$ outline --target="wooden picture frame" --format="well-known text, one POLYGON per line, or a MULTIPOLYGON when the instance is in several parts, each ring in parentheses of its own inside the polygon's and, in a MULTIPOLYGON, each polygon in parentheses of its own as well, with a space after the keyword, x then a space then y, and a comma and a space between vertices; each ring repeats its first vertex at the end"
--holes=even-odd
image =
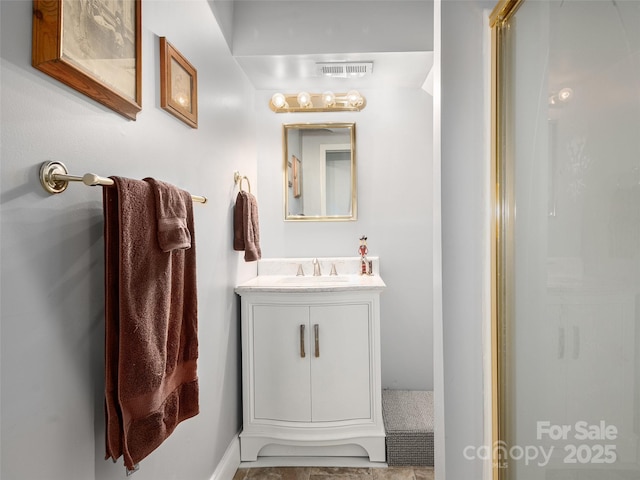
POLYGON ((142 107, 141 0, 119 0, 115 1, 97 0, 82 2, 75 0, 33 0, 32 43, 32 66, 133 121, 142 107))
POLYGON ((301 187, 300 183, 301 169, 301 161, 294 155, 292 156, 293 170, 293 194, 294 198, 299 198, 301 195, 301 187))
POLYGON ((197 93, 197 71, 180 52, 167 41, 165 37, 160 37, 160 77, 161 107, 193 128, 198 128, 197 93))

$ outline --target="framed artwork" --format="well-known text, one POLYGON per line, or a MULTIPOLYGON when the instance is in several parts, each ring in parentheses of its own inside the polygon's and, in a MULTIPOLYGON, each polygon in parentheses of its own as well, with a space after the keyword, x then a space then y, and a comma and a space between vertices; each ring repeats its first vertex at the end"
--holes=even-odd
POLYGON ((293 170, 293 194, 295 198, 301 197, 301 187, 300 183, 301 169, 301 161, 295 156, 292 156, 293 170))
POLYGON ((133 121, 141 108, 142 97, 141 20, 141 0, 33 0, 32 47, 32 66, 133 121))
POLYGON ((161 107, 193 128, 198 128, 197 95, 197 71, 164 37, 160 37, 160 77, 161 107))

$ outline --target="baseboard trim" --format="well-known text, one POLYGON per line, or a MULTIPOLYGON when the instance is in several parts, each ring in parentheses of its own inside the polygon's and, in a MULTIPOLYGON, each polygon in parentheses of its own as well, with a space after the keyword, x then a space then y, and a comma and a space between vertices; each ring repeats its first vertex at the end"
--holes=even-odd
POLYGON ((216 468, 210 480, 232 480, 240 464, 240 446, 238 433, 232 439, 223 456, 216 468))
POLYGON ((351 468, 387 468, 388 464, 384 462, 373 462, 369 461, 368 457, 321 457, 317 456, 311 457, 297 456, 293 457, 289 456, 261 456, 255 461, 241 462, 240 468, 284 467, 328 467, 351 468))

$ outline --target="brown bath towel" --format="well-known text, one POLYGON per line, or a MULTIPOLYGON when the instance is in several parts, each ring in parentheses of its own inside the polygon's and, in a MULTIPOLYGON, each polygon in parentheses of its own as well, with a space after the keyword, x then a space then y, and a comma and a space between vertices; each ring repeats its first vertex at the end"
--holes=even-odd
POLYGON ((150 178, 143 179, 152 185, 152 189, 155 196, 156 212, 157 219, 158 243, 163 252, 167 252, 177 249, 187 249, 191 247, 191 237, 190 232, 187 226, 187 205, 192 203, 191 194, 187 192, 167 183, 150 178))
POLYGON ((158 246, 154 196, 150 183, 112 176, 116 187, 103 189, 105 220, 105 394, 106 420, 106 457, 115 460, 123 454, 125 466, 130 470, 163 442, 180 422, 199 413, 197 366, 198 351, 195 246, 192 204, 187 203, 186 222, 192 236, 190 249, 164 252, 158 246))
POLYGON ((237 196, 234 211, 234 250, 239 251, 245 251, 244 259, 248 262, 259 260, 261 256, 259 225, 257 201, 250 192, 240 191, 237 196))

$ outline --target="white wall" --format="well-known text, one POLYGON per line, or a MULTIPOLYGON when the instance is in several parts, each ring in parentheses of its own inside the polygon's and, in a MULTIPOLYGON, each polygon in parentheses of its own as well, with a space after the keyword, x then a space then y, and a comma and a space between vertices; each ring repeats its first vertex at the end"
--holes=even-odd
POLYGON ((233 285, 255 274, 255 264, 245 264, 240 254, 232 251, 231 209, 235 196, 233 170, 256 179, 254 91, 233 59, 206 1, 143 1, 143 109, 134 123, 30 67, 32 1, 1 1, 1 186, 2 222, 1 383, 2 453, 0 477, 4 480, 124 479, 124 467, 104 460, 103 375, 103 230, 101 190, 73 184, 59 196, 49 196, 40 186, 37 173, 41 161, 62 160, 75 175, 87 172, 136 178, 154 176, 210 198, 207 206, 195 205, 198 270, 200 360, 199 365, 201 414, 182 423, 165 443, 142 462, 136 480, 209 479, 240 425, 238 308, 233 285), (199 70, 199 130, 191 129, 159 107, 158 36, 166 36, 199 70))
POLYGON ((275 114, 267 107, 272 91, 258 91, 256 95, 258 134, 258 174, 262 257, 298 256, 357 256, 360 235, 368 235, 369 254, 380 256, 381 274, 387 285, 381 300, 382 385, 386 388, 409 389, 433 389, 432 336, 432 250, 432 200, 430 187, 432 182, 432 97, 420 89, 362 90, 367 99, 367 106, 362 112, 275 114), (333 122, 356 122, 356 148, 358 176, 358 220, 354 222, 284 222, 282 130, 282 123, 321 123, 333 122))
POLYGON ((441 0, 441 129, 443 317, 444 357, 444 392, 446 467, 446 479, 482 479, 482 461, 467 461, 462 454, 466 446, 478 447, 483 445, 483 380, 482 331, 483 241, 484 197, 486 193, 483 186, 485 139, 485 80, 483 52, 483 9, 491 9, 495 2, 441 0))

